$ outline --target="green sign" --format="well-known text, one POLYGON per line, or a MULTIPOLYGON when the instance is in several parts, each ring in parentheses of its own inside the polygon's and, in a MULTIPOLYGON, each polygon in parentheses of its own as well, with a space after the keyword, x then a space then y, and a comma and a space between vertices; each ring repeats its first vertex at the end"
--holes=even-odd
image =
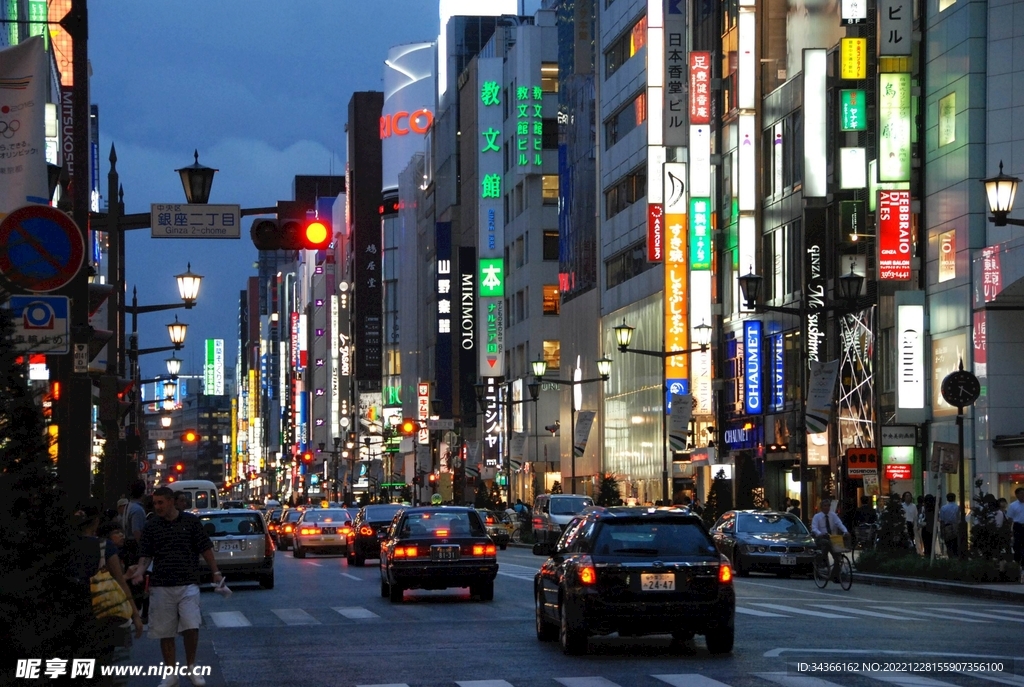
POLYGON ((866 116, 866 94, 864 90, 854 89, 850 90, 841 90, 841 131, 863 131, 867 129, 866 116))
POLYGON ((479 260, 479 271, 478 275, 479 283, 479 297, 494 297, 499 298, 504 296, 503 262, 503 258, 483 258, 479 260))
POLYGON ((517 110, 516 133, 516 149, 518 153, 517 162, 519 166, 542 165, 543 104, 542 103, 543 93, 540 86, 521 86, 516 89, 517 110))
POLYGON ((706 271, 711 269, 711 257, 712 249, 710 198, 690 198, 690 243, 691 249, 690 270, 706 271))
POLYGON ((500 85, 495 81, 490 80, 483 82, 481 89, 481 101, 484 106, 492 106, 499 105, 500 101, 499 97, 500 93, 500 85))

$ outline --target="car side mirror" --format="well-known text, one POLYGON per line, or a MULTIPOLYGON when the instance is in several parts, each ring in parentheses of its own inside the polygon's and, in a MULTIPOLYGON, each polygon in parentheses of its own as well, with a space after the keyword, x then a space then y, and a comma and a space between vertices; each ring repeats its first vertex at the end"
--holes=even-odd
POLYGON ((534 555, 550 556, 554 554, 555 550, 555 543, 539 542, 534 544, 532 550, 534 555))

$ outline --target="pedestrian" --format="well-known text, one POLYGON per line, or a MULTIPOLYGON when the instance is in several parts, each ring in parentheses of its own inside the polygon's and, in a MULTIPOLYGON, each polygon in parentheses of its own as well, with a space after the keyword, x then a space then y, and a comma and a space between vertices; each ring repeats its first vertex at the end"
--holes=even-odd
POLYGON ((909 539, 912 545, 916 548, 916 541, 915 532, 918 515, 918 510, 911 492, 905 491, 902 496, 903 512, 909 539))
POLYGON ((934 495, 929 494, 924 497, 923 513, 919 516, 919 520, 923 518, 923 525, 921 529, 921 536, 923 548, 923 553, 925 557, 931 557, 934 534, 934 524, 936 501, 934 495))
MULTIPOLYGON (((154 491, 153 500, 156 517, 146 524, 140 545, 140 560, 132 572, 134 581, 140 584, 146 567, 152 562, 154 566, 150 580, 151 598, 150 637, 160 640, 164 666, 175 666, 175 638, 178 633, 182 634, 191 683, 196 687, 205 687, 206 681, 202 676, 194 674, 199 628, 202 622, 199 601, 199 575, 198 560, 201 555, 206 562, 217 584, 224 578, 219 570, 212 550, 213 546, 198 517, 191 513, 179 511, 175 506, 173 489, 161 487, 154 491)), ((164 678, 158 687, 175 687, 179 684, 176 674, 164 678)))
POLYGON ((1012 537, 1014 561, 1020 566, 1020 583, 1024 584, 1024 487, 1019 487, 1014 491, 1016 500, 1010 503, 1007 508, 1006 517, 1013 523, 1012 528, 1012 537))
POLYGON ((811 532, 815 539, 816 545, 827 561, 830 554, 833 561, 832 572, 831 576, 834 580, 838 578, 839 566, 839 559, 835 552, 831 539, 832 535, 837 532, 846 535, 848 531, 836 514, 831 512, 831 500, 828 496, 820 500, 819 511, 813 517, 811 525, 811 532))
MULTIPOLYGON (((138 562, 139 554, 139 545, 146 520, 146 511, 144 503, 147 485, 144 480, 139 479, 132 482, 129 488, 130 500, 121 499, 118 503, 119 511, 122 515, 121 530, 124 535, 124 545, 121 551, 121 560, 126 570, 138 562), (122 500, 125 502, 124 509, 120 508, 122 500)), ((148 598, 145 590, 146 586, 144 582, 138 585, 129 582, 134 602, 139 609, 143 624, 148 623, 148 598)))
POLYGON ((951 492, 946 495, 946 502, 939 510, 940 535, 944 543, 948 557, 953 558, 959 556, 958 528, 960 517, 959 507, 956 501, 956 495, 951 492))
POLYGON ((183 491, 174 491, 174 500, 175 508, 179 511, 186 511, 190 509, 189 497, 187 493, 183 491))
POLYGON ((692 512, 698 515, 703 515, 704 510, 700 503, 698 498, 695 495, 692 500, 692 504, 690 508, 691 512, 692 512))
POLYGON ((799 518, 801 514, 800 511, 800 501, 797 499, 791 499, 789 508, 787 510, 788 513, 793 515, 799 518))

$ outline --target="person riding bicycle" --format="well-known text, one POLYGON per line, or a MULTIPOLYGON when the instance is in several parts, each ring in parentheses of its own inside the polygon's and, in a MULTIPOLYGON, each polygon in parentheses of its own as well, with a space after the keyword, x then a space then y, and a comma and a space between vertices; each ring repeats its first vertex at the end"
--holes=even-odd
POLYGON ((815 539, 815 542, 825 561, 827 561, 830 554, 833 562, 830 578, 838 580, 840 560, 836 554, 831 539, 831 535, 836 532, 847 535, 848 531, 836 514, 830 511, 832 501, 826 497, 821 499, 819 507, 819 512, 814 515, 811 525, 811 532, 815 539))

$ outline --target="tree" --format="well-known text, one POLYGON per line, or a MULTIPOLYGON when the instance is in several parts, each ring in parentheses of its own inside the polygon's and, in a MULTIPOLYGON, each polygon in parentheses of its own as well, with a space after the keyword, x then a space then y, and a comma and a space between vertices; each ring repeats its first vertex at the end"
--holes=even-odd
POLYGON ((5 507, 0 510, 0 588, 4 591, 0 605, 0 619, 6 638, 6 650, 9 657, 69 657, 95 656, 100 649, 95 642, 96 634, 88 585, 70 581, 69 574, 81 541, 72 521, 73 507, 59 482, 54 464, 49 454, 49 442, 38 397, 28 383, 27 369, 10 342, 12 330, 10 310, 0 307, 0 498, 5 507))
POLYGON ((876 549, 893 553, 905 554, 911 552, 913 544, 909 540, 903 508, 899 495, 892 493, 886 503, 885 507, 879 518, 876 549))
POLYGON ((496 506, 491 498, 485 482, 481 479, 478 479, 474 497, 474 504, 475 508, 492 509, 496 506))
POLYGON ((552 483, 551 494, 562 494, 563 492, 562 486, 561 482, 556 480, 552 483))
POLYGON ((622 504, 618 482, 612 473, 606 473, 602 475, 596 500, 596 504, 600 506, 617 506, 622 504))
POLYGON ((732 509, 732 496, 730 490, 730 480, 726 479, 724 470, 720 469, 714 478, 705 501, 702 518, 706 526, 711 527, 722 514, 732 509))

